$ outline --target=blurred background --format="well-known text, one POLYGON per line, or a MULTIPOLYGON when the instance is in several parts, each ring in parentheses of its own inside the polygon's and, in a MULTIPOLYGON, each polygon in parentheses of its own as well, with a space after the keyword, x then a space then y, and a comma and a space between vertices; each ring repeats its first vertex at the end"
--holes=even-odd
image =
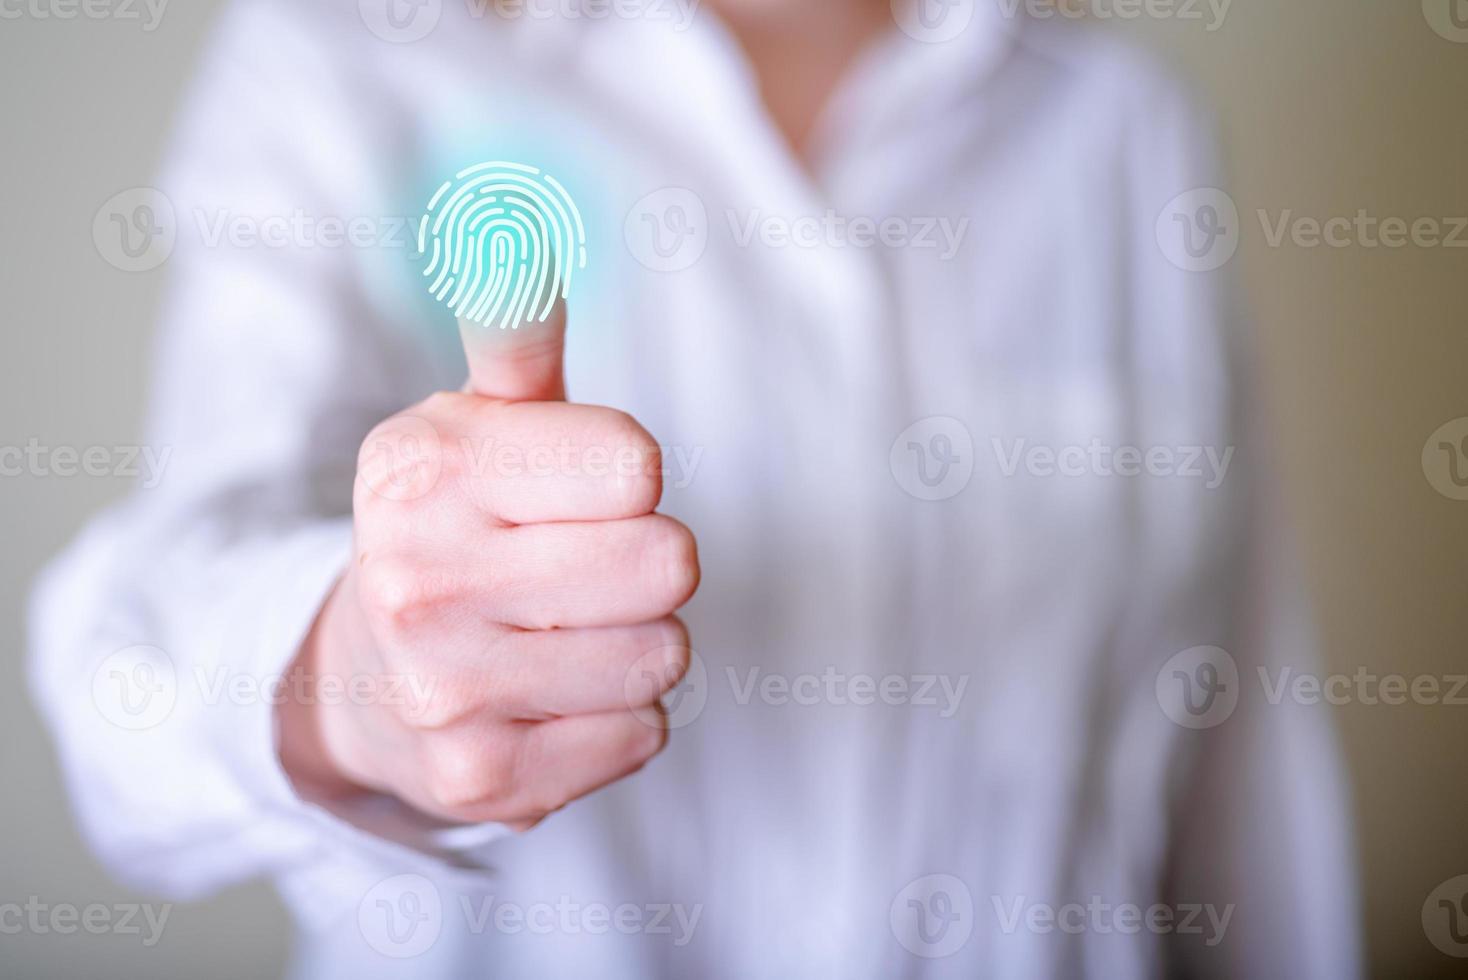
MULTIPOLYGON (((1280 219, 1436 218, 1447 237, 1456 219, 1468 226, 1468 0, 1101 1, 1086 4, 1093 29, 1114 31, 1159 51, 1210 96, 1222 120, 1243 234, 1237 259, 1263 339, 1268 383, 1293 510, 1301 522, 1327 673, 1438 677, 1446 694, 1468 668, 1468 489, 1440 442, 1468 437, 1468 227, 1458 229, 1458 248, 1426 241, 1386 248, 1355 235, 1340 248, 1292 234, 1271 242, 1280 219)), ((127 274, 103 261, 93 243, 93 219, 114 194, 149 183, 203 40, 224 0, 94 5, 114 15, 91 18, 69 0, 0 2, 0 131, 6 135, 0 203, 6 231, 0 244, 0 447, 124 447, 138 444, 161 271, 127 274)), ((1468 871, 1468 772, 1456 751, 1468 742, 1468 704, 1365 704, 1333 707, 1353 776, 1369 960, 1374 976, 1461 976, 1464 962, 1432 944, 1422 921, 1423 904, 1438 885, 1468 871)), ((0 794, 0 902, 112 903, 137 899, 106 878, 75 835, 50 746, 26 697, 23 675, 25 603, 36 570, 99 508, 128 490, 125 477, 7 475, 0 478, 6 546, 0 566, 0 740, 6 791, 0 794)), ((148 949, 135 935, 0 934, 0 976, 191 976, 203 962, 219 977, 280 974, 290 942, 290 924, 266 886, 258 885, 171 910, 165 940, 148 949)))

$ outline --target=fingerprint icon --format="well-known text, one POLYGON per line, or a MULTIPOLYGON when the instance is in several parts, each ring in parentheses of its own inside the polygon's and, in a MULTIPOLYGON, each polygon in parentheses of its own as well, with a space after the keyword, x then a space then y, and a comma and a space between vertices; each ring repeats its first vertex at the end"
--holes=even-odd
POLYGON ((547 319, 557 296, 568 297, 575 269, 586 267, 585 233, 580 214, 568 192, 555 178, 532 166, 498 160, 465 168, 437 189, 419 225, 418 249, 428 260, 424 273, 432 295, 463 319, 504 329, 547 319))

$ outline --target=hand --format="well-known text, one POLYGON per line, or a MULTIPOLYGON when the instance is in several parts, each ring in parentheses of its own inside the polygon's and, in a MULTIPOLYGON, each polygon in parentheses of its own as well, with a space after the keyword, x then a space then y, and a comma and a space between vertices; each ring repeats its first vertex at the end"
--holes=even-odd
POLYGON ((388 793, 435 817, 461 822, 500 821, 522 830, 569 802, 642 767, 667 741, 658 701, 688 667, 688 636, 673 612, 691 597, 700 579, 695 540, 684 524, 654 512, 663 490, 656 442, 633 418, 614 409, 565 403, 562 363, 566 318, 560 305, 550 320, 511 331, 461 322, 471 376, 464 393, 439 393, 378 425, 362 444, 354 498, 354 556, 297 657, 295 696, 280 707, 280 756, 291 777, 327 793, 372 790, 388 793), (350 692, 354 683, 374 697, 325 697, 324 677, 350 692))

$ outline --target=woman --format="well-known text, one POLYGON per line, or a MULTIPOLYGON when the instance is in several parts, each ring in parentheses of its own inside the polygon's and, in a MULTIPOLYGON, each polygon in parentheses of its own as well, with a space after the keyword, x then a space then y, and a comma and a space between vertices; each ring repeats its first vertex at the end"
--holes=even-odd
POLYGON ((178 224, 151 433, 175 454, 166 480, 100 520, 48 574, 37 599, 35 675, 93 845, 123 876, 180 897, 265 873, 302 923, 297 975, 1347 976, 1356 971, 1354 887, 1338 760, 1322 715, 1262 696, 1258 672, 1311 663, 1301 600, 1269 518, 1261 448, 1242 419, 1241 334, 1221 279, 1232 235, 1201 114, 1166 74, 1094 32, 1018 16, 1012 5, 722 0, 701 5, 239 2, 221 26, 159 187, 178 224), (441 181, 479 161, 516 161, 557 177, 584 216, 588 262, 566 304, 512 332, 461 325, 428 297, 413 229, 441 181))

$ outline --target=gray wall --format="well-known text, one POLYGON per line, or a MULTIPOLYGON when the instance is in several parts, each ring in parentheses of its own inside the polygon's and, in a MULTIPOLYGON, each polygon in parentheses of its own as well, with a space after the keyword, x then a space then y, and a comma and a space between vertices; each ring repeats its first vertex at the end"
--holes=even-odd
MULTIPOLYGON (((1463 640, 1468 635, 1468 505, 1434 492, 1420 462, 1424 442, 1442 423, 1468 415, 1468 250, 1270 247, 1255 212, 1352 217, 1362 207, 1379 216, 1468 215, 1467 45, 1435 34, 1425 13, 1459 0, 1236 0, 1219 30, 1176 18, 1115 22, 1110 26, 1163 49, 1211 92, 1226 124, 1244 232, 1240 259, 1263 331, 1291 494, 1300 513, 1330 671, 1444 675, 1468 670, 1463 640)), ((113 193, 150 182, 173 113, 218 0, 170 4, 157 30, 118 20, 0 19, 0 131, 6 138, 0 187, 0 306, 7 322, 0 336, 0 446, 125 446, 137 441, 159 274, 123 274, 100 260, 91 240, 92 217, 113 193)), ((1468 707, 1355 705, 1337 709, 1356 785, 1373 971, 1379 975, 1448 975, 1456 964, 1428 944, 1418 918, 1424 900, 1438 882, 1468 870, 1468 781, 1459 751, 1468 740, 1468 707)), ((93 511, 127 489, 119 478, 0 477, 7 546, 0 560, 0 746, 7 783, 0 809, 0 902, 109 903, 130 900, 84 852, 71 825, 51 750, 26 699, 21 675, 25 598, 32 576, 93 511)), ((279 972, 289 945, 289 925, 266 887, 256 886, 173 911, 163 941, 151 950, 124 936, 0 935, 0 974, 29 976, 252 976, 279 972)))

